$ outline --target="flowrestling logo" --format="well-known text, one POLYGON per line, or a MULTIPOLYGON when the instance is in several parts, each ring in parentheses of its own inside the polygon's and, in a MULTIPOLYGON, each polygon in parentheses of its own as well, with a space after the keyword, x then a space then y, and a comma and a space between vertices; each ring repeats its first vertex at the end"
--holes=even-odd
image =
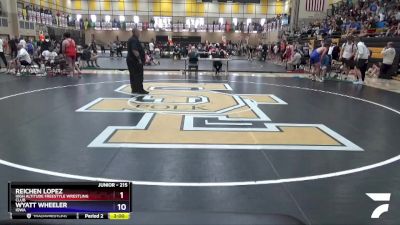
POLYGON ((371 218, 376 219, 380 218, 380 216, 384 213, 389 211, 389 203, 388 203, 390 201, 391 193, 366 193, 366 195, 374 201, 379 202, 387 202, 386 204, 379 205, 372 213, 371 216, 371 218))

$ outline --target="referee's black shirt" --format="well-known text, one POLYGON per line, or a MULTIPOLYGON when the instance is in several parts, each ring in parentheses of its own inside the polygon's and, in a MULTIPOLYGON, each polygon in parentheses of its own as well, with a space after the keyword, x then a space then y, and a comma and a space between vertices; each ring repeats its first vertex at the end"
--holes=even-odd
POLYGON ((132 36, 128 41, 127 44, 128 55, 127 56, 128 59, 133 59, 136 61, 138 60, 135 56, 132 51, 135 50, 139 52, 140 58, 143 64, 145 61, 145 55, 144 50, 142 46, 137 37, 132 36))

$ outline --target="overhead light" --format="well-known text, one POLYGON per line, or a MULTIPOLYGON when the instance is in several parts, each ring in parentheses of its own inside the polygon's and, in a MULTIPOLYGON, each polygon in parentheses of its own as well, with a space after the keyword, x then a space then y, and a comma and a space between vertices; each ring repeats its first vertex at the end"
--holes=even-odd
POLYGON ((105 22, 107 22, 107 23, 111 21, 111 19, 110 15, 106 15, 105 18, 105 22))
POLYGON ((90 17, 92 21, 92 22, 96 22, 97 20, 97 19, 96 15, 91 15, 90 17))
POLYGON ((120 15, 119 17, 119 21, 122 22, 126 21, 125 20, 125 16, 124 15, 120 15))

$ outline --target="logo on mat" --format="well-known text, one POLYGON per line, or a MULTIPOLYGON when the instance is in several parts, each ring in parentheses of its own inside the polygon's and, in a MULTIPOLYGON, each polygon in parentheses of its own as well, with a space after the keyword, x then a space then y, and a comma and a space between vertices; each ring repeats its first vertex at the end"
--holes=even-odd
POLYGON ((231 87, 227 84, 219 83, 145 83, 145 89, 151 92, 145 96, 130 96, 130 85, 123 85, 116 90, 122 96, 118 98, 98 98, 77 110, 77 112, 108 113, 135 113, 141 117, 137 123, 124 126, 110 126, 106 128, 87 147, 168 148, 236 149, 331 150, 363 151, 362 149, 331 129, 322 124, 277 123, 269 118, 259 106, 279 107, 283 108, 288 104, 273 94, 234 94, 231 87))
MULTIPOLYGON (((390 200, 391 193, 366 193, 366 195, 376 202, 389 202, 390 200)), ((371 218, 378 219, 384 213, 389 211, 389 204, 383 204, 379 206, 372 212, 371 217, 371 218)))

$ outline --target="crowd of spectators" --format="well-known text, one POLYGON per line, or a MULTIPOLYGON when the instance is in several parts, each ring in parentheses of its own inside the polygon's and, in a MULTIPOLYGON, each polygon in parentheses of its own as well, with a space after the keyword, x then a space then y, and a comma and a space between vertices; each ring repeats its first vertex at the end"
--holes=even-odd
POLYGON ((38 39, 19 37, 12 38, 0 39, 0 56, 6 68, 0 70, 18 76, 22 75, 22 71, 24 70, 26 75, 44 76, 49 75, 48 72, 52 75, 67 75, 71 77, 77 74, 79 78, 81 74, 81 61, 83 61, 94 63, 98 66, 97 61, 97 52, 95 42, 94 44, 86 45, 83 48, 77 45, 71 37, 70 33, 66 32, 63 37, 51 38, 48 35, 38 39), (84 52, 89 51, 90 58, 86 60, 84 52), (9 59, 6 58, 5 55, 9 55, 9 59))
POLYGON ((331 16, 327 16, 323 21, 315 21, 306 26, 303 26, 301 31, 303 34, 314 35, 328 35, 332 36, 339 35, 337 36, 346 35, 356 35, 361 37, 384 36, 400 36, 400 0, 343 0, 343 1, 333 5, 332 7, 331 16))

